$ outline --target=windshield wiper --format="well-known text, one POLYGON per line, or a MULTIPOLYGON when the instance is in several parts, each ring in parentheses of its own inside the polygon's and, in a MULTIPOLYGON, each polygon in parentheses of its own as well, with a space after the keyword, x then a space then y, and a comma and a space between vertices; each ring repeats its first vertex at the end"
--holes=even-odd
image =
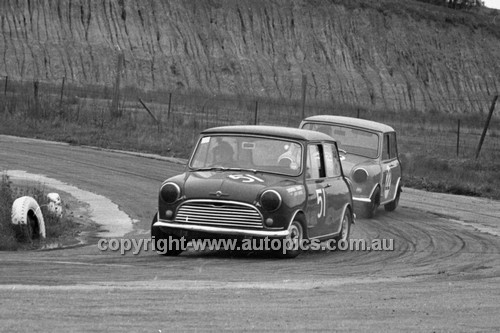
POLYGON ((218 166, 214 166, 216 167, 209 167, 197 168, 193 168, 192 171, 213 171, 211 170, 220 171, 224 171, 229 169, 224 167, 218 166))
POLYGON ((241 168, 231 167, 229 168, 225 168, 225 170, 236 171, 249 171, 255 173, 259 172, 255 169, 241 168))

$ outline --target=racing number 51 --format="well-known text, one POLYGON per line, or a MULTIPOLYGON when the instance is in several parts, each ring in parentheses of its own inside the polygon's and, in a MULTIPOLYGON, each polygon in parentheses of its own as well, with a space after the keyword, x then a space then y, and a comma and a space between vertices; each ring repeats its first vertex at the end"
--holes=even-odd
POLYGON ((325 191, 322 187, 321 189, 316 189, 317 201, 317 203, 320 207, 317 217, 320 218, 326 216, 326 196, 325 191))

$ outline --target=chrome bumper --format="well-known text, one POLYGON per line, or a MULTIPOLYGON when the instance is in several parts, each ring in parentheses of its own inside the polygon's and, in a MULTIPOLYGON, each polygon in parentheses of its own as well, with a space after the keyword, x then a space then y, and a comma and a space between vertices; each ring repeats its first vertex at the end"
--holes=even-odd
POLYGON ((172 222, 158 221, 154 223, 154 227, 166 227, 176 229, 181 229, 191 231, 195 231, 211 233, 218 234, 247 236, 262 237, 283 238, 289 235, 289 230, 257 230, 237 229, 239 228, 232 229, 228 228, 207 226, 193 225, 188 225, 172 222))
POLYGON ((371 202, 371 199, 370 198, 366 198, 356 197, 353 196, 353 201, 355 201, 369 203, 371 202))

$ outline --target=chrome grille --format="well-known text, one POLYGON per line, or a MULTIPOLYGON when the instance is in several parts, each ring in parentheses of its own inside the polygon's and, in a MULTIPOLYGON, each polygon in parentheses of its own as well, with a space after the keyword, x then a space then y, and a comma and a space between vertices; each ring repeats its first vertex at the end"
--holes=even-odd
POLYGON ((192 200, 184 202, 179 208, 176 215, 175 221, 179 223, 221 227, 250 228, 259 229, 263 228, 262 221, 262 216, 258 210, 251 205, 231 201, 215 200, 192 200))

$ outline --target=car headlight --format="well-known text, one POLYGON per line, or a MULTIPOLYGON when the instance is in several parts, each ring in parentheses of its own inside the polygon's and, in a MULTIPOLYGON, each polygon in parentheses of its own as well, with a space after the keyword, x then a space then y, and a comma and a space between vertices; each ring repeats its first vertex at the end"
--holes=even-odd
POLYGON ((362 183, 366 181, 368 177, 368 174, 366 170, 361 168, 357 169, 353 172, 353 174, 352 179, 357 183, 362 183))
POLYGON ((271 212, 275 211, 280 208, 282 201, 281 195, 276 191, 274 190, 265 190, 261 195, 260 199, 260 203, 263 208, 264 209, 269 212, 271 212))
POLYGON ((160 190, 160 195, 162 200, 167 203, 172 203, 179 199, 181 193, 180 188, 177 184, 169 182, 163 185, 160 190))

